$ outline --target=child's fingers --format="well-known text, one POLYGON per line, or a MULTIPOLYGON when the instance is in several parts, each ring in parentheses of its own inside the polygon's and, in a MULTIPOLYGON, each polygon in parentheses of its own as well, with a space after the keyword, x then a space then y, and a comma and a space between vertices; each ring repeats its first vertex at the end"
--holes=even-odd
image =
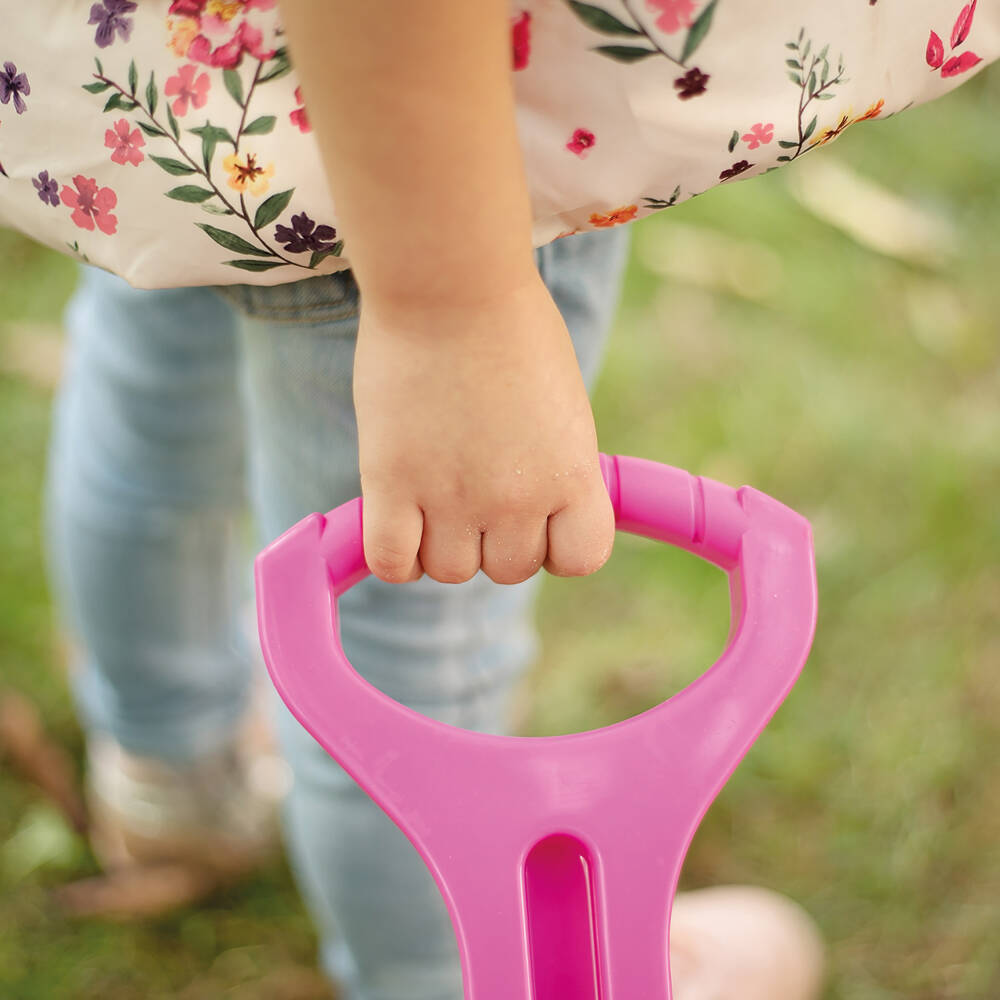
POLYGON ((482 569, 493 581, 502 584, 514 584, 522 582, 534 574, 542 565, 546 555, 547 543, 546 519, 535 520, 533 527, 531 521, 507 519, 489 526, 482 538, 482 569))
POLYGON ((462 583, 472 578, 480 568, 481 552, 481 532, 477 525, 464 521, 460 521, 428 513, 423 520, 423 538, 420 543, 419 558, 425 573, 442 583, 462 583))
POLYGON ((606 562, 612 552, 615 530, 614 512, 607 492, 602 488, 582 500, 568 505, 548 518, 548 540, 547 555, 543 565, 548 572, 556 576, 583 576, 594 572, 606 562))
POLYGON ((367 565, 374 575, 387 582, 402 583, 418 579, 424 572, 418 555, 423 531, 423 513, 415 504, 395 501, 390 497, 377 493, 365 494, 362 507, 363 547, 367 565))

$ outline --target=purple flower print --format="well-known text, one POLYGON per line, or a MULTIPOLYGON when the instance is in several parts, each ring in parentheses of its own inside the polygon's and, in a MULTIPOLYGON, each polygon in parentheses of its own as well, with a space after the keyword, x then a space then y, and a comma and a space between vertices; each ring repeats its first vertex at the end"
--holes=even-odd
POLYGON ((292 228, 279 224, 275 229, 275 238, 289 253, 300 253, 308 251, 321 252, 332 250, 334 245, 331 241, 336 238, 336 229, 327 225, 318 226, 303 212, 291 217, 292 228))
POLYGON ((724 181, 736 176, 750 169, 754 165, 744 159, 735 163, 729 168, 722 171, 719 176, 719 181, 724 181))
POLYGON ((105 48, 112 44, 116 30, 121 39, 128 42, 132 28, 132 20, 124 16, 136 9, 137 3, 132 0, 103 0, 91 7, 88 23, 98 25, 95 36, 95 41, 98 47, 105 48))
POLYGON ((682 100, 687 100, 705 92, 710 75, 703 72, 695 66, 682 76, 674 80, 673 86, 679 91, 677 97, 682 100))
POLYGON ((30 95, 30 87, 25 73, 18 73, 15 63, 7 61, 4 65, 3 72, 0 72, 0 103, 8 104, 12 96, 15 110, 20 115, 27 109, 22 95, 30 95))
POLYGON ((47 170, 43 170, 37 177, 32 179, 33 184, 41 201, 54 207, 58 207, 60 203, 58 182, 54 178, 50 178, 47 170))

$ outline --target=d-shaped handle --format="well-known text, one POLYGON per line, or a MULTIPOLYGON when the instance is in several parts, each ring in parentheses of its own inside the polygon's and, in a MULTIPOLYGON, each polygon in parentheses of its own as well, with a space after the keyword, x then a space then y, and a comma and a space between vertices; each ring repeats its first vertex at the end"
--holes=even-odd
MULTIPOLYGON (((735 488, 639 457, 601 456, 601 464, 619 529, 665 541, 695 553, 723 569, 729 576, 732 611, 729 643, 717 663, 670 701, 671 713, 687 712, 696 731, 699 715, 707 732, 718 732, 689 760, 691 781, 706 780, 729 758, 735 766, 792 686, 808 655, 816 620, 816 585, 810 525, 801 515, 750 487, 735 488)), ((278 692, 298 719, 384 809, 393 814, 387 775, 379 763, 385 756, 384 732, 431 747, 457 739, 487 741, 511 738, 469 733, 432 720, 394 701, 358 675, 345 657, 338 635, 336 597, 370 573, 363 554, 361 498, 356 498, 325 514, 308 515, 261 552, 255 563, 259 627, 265 660, 278 692)))
MULTIPOLYGON (((578 838, 594 876, 589 904, 596 930, 587 960, 579 963, 580 983, 600 977, 599 995, 614 1000, 670 996, 665 944, 666 924, 683 857, 703 813, 794 683, 808 655, 816 619, 816 584, 809 524, 795 512, 748 486, 737 490, 653 461, 601 455, 601 465, 619 528, 683 547, 724 569, 730 580, 732 623, 727 648, 708 671, 669 700, 605 729, 554 737, 520 738, 470 732, 439 723, 398 703, 360 677, 346 660, 337 632, 337 596, 369 573, 363 557, 361 499, 302 520, 259 554, 256 564, 258 615, 264 656, 275 685, 293 714, 403 831, 432 871, 456 927, 468 1000, 548 1000, 566 993, 544 988, 545 972, 528 962, 520 878, 535 886, 537 870, 524 864, 525 852, 559 834, 578 838)), ((552 886, 530 900, 531 926, 562 928, 564 901, 552 910, 545 901, 552 886)), ((534 929, 530 934, 531 955, 550 952, 556 939, 534 929)))

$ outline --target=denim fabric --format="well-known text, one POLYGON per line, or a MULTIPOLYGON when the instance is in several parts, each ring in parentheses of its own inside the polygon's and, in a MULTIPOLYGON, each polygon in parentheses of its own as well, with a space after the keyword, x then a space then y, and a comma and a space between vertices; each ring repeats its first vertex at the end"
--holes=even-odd
MULTIPOLYGON (((130 751, 179 761, 206 752, 229 739, 245 710, 255 651, 247 635, 244 606, 250 563, 243 523, 248 498, 260 548, 310 512, 327 511, 361 492, 351 382, 359 304, 358 289, 349 272, 285 285, 140 291, 99 270, 87 271, 68 309, 69 357, 54 412, 46 502, 47 543, 51 577, 67 628, 81 650, 73 688, 85 727, 107 730, 130 751)), ((347 1000, 461 1000, 462 990, 457 945, 445 905, 427 869, 405 837, 273 697, 279 741, 295 777, 284 812, 286 843, 297 881, 320 934, 322 963, 347 1000)), ((506 732, 510 695, 537 650, 531 610, 541 576, 514 586, 497 585, 481 573, 465 584, 447 585, 427 578, 397 586, 369 577, 339 599, 344 650, 359 673, 397 700, 442 721, 484 732, 506 732)), ((626 228, 561 239, 537 251, 538 268, 567 322, 588 388, 597 374, 628 248, 626 228)))

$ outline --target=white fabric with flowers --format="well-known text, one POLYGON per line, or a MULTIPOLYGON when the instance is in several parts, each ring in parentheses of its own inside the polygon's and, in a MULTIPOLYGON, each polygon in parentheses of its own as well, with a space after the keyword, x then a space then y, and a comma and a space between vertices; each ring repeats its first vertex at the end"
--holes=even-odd
MULTIPOLYGON (((53 247, 121 275, 138 287, 285 282, 349 267, 350 233, 342 233, 328 191, 303 96, 284 46, 276 0, 38 0, 9 10, 0 56, 0 220, 53 247)), ((570 233, 623 224, 676 204, 717 184, 766 172, 825 145, 857 122, 881 118, 942 95, 983 68, 1000 53, 1000 0, 643 0, 514 0, 511 10, 511 62, 518 102, 518 120, 533 205, 535 246, 570 233)))

